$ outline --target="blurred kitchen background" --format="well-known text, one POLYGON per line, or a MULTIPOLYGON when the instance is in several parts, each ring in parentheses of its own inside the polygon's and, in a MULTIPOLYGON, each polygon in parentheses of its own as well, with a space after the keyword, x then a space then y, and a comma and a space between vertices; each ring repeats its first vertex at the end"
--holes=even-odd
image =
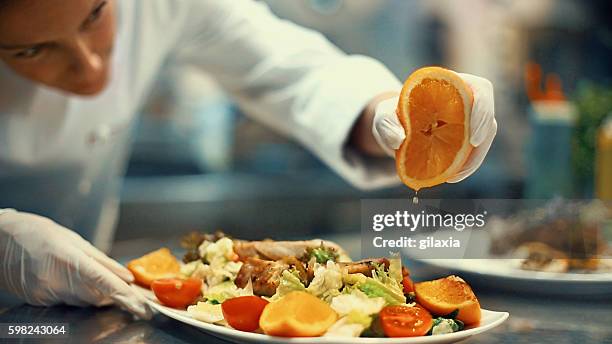
MULTIPOLYGON (((499 129, 496 140, 482 167, 470 178, 458 184, 447 184, 420 192, 418 197, 429 198, 589 198, 597 196, 612 200, 612 0, 265 0, 278 16, 320 31, 346 52, 369 55, 381 60, 403 81, 416 68, 427 65, 439 65, 488 78, 495 86, 496 113, 499 129)), ((118 241, 144 237, 177 236, 188 231, 223 229, 235 236, 250 238, 272 237, 277 238, 316 236, 334 233, 358 233, 360 225, 360 198, 413 198, 413 192, 404 186, 370 192, 361 192, 353 188, 300 146, 245 118, 209 77, 192 68, 168 66, 143 113, 138 127, 122 195, 121 215, 116 237, 118 241)))

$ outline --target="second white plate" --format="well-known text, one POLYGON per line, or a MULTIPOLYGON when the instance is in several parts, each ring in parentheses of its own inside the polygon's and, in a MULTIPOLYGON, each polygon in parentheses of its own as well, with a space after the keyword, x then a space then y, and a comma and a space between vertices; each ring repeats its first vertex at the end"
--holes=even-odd
POLYGON ((552 295, 564 295, 602 297, 612 296, 612 273, 559 273, 522 270, 516 267, 518 263, 510 259, 420 259, 419 262, 440 269, 445 275, 449 272, 455 272, 468 280, 470 284, 493 285, 503 289, 531 294, 552 295))

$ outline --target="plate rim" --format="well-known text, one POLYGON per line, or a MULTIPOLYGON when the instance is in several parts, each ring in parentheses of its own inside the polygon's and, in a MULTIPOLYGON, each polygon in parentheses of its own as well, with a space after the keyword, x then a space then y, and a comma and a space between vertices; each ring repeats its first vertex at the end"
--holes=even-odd
POLYGON ((142 287, 133 285, 145 298, 148 305, 157 311, 175 320, 195 327, 208 333, 208 334, 216 337, 221 336, 225 339, 230 338, 240 340, 247 339, 254 342, 283 343, 310 343, 333 344, 343 344, 347 343, 364 344, 382 343, 395 344, 425 343, 452 342, 463 340, 473 336, 490 330, 500 325, 508 319, 510 315, 508 312, 496 311, 482 309, 482 312, 491 316, 499 317, 488 324, 453 333, 433 336, 410 337, 394 338, 344 337, 305 337, 301 338, 291 337, 282 337, 270 336, 265 334, 246 332, 237 330, 227 327, 208 323, 196 319, 182 313, 187 311, 176 310, 166 306, 162 305, 155 300, 152 292, 142 287))

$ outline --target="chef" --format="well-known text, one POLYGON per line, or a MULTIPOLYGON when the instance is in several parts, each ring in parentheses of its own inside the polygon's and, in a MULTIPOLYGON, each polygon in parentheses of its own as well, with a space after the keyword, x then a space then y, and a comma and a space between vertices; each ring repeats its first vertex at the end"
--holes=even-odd
MULTIPOLYGON (((102 305, 113 303, 141 317, 149 317, 149 312, 142 298, 127 285, 133 278, 130 272, 102 252, 110 246, 117 216, 119 184, 125 169, 131 130, 138 112, 162 67, 171 64, 190 64, 213 76, 248 116, 301 143, 350 183, 362 189, 377 188, 398 183, 392 156, 406 136, 394 113, 401 84, 380 62, 367 57, 346 55, 319 34, 275 17, 266 6, 251 0, 0 0, 0 209, 0 289, 11 293, 34 305, 102 305)), ((492 84, 485 79, 466 74, 459 74, 474 91, 475 101, 471 119, 471 144, 477 148, 461 171, 451 181, 461 181, 480 166, 496 134, 497 126, 494 116, 492 84)))

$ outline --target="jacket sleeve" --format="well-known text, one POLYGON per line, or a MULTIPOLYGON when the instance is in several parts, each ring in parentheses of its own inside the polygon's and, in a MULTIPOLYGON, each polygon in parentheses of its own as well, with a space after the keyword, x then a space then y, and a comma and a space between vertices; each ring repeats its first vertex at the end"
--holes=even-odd
POLYGON ((380 62, 368 57, 343 53, 320 34, 275 17, 265 5, 251 0, 194 0, 184 16, 184 27, 177 43, 177 56, 201 67, 214 76, 225 90, 229 92, 248 116, 301 143, 350 183, 362 189, 370 189, 392 185, 399 182, 392 159, 369 159, 347 147, 346 142, 353 125, 369 101, 384 91, 399 91, 401 84, 380 62))

